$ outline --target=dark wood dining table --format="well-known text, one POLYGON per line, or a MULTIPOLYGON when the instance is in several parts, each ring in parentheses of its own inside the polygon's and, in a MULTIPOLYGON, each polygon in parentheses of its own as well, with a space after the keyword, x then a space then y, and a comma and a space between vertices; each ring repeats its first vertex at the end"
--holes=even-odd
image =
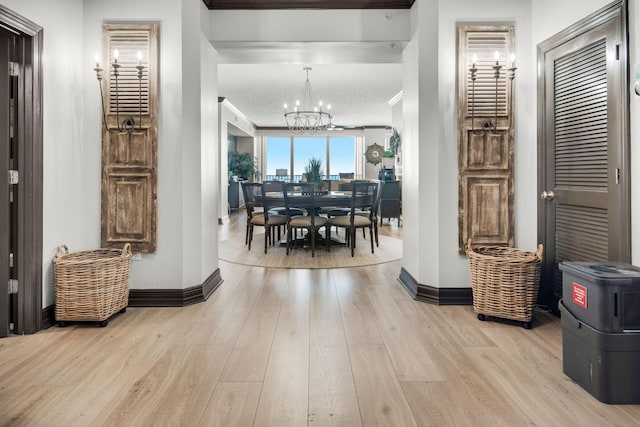
MULTIPOLYGON (((319 191, 314 194, 314 207, 316 210, 315 214, 317 215, 319 210, 323 208, 338 207, 350 207, 352 202, 352 195, 351 191, 319 191)), ((311 198, 309 193, 297 192, 289 195, 289 199, 290 207, 295 208, 303 209, 307 211, 311 208, 311 198)), ((271 207, 276 206, 284 206, 285 202, 284 197, 282 192, 266 192, 264 198, 259 195, 258 201, 271 207)), ((336 244, 345 245, 345 240, 336 235, 332 235, 331 244, 336 244)), ((305 245, 306 238, 297 239, 300 245, 305 245)), ((316 239, 321 241, 325 237, 320 235, 316 239)), ((285 244, 286 240, 280 243, 285 244)))
MULTIPOLYGON (((350 191, 319 191, 314 194, 314 204, 316 208, 337 207, 350 207, 352 196, 350 191)), ((306 209, 311 207, 311 199, 310 194, 306 193, 298 192, 288 196, 291 207, 306 209)), ((266 201, 269 206, 279 205, 284 206, 285 202, 282 192, 267 192, 265 195, 266 201)), ((259 197, 260 200, 264 202, 263 198, 259 197)))

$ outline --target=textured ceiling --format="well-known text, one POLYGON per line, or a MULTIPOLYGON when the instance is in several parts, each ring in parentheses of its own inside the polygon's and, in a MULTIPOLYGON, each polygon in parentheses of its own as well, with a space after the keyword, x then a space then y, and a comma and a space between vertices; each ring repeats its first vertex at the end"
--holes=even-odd
POLYGON ((313 67, 309 77, 315 96, 333 106, 334 124, 350 127, 375 126, 391 126, 391 106, 387 102, 402 90, 402 53, 405 43, 273 43, 269 42, 233 43, 213 43, 220 56, 218 71, 219 96, 225 98, 260 128, 284 127, 283 103, 292 105, 300 95, 305 80, 304 65, 313 67))
MULTIPOLYGON (((334 124, 348 127, 391 126, 391 107, 388 102, 402 90, 402 52, 406 46, 405 42, 244 42, 215 41, 214 46, 219 55, 218 78, 218 95, 228 100, 259 128, 281 128, 286 126, 283 114, 283 103, 291 105, 299 98, 305 79, 304 66, 314 67, 309 76, 316 98, 332 105, 334 124)), ((354 8, 409 8, 414 0, 336 1, 307 0, 297 1, 274 0, 267 1, 205 0, 206 4, 212 9, 237 8, 242 5, 250 5, 252 9, 293 8, 303 3, 308 8, 335 8, 337 4, 354 8)))
MULTIPOLYGON (((402 90, 402 64, 388 64, 310 64, 313 68, 309 75, 314 94, 318 100, 331 104, 334 117, 334 124, 349 127, 376 126, 391 126, 391 106, 387 102, 402 90)), ((242 112, 257 126, 262 128, 281 127, 285 126, 283 104, 293 105, 300 96, 305 79, 305 73, 302 65, 286 64, 220 64, 219 69, 219 96, 224 97, 242 112)))

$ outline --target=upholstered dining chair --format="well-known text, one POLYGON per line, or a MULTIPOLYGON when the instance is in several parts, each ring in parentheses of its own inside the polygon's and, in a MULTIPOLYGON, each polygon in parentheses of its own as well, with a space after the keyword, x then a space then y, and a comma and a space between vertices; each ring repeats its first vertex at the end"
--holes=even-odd
POLYGON ((246 216, 245 245, 249 245, 250 250, 250 242, 253 236, 253 224, 261 221, 257 218, 263 216, 262 205, 260 201, 261 193, 261 183, 257 183, 242 181, 241 186, 245 202, 246 216))
MULTIPOLYGON (((298 183, 286 183, 284 186, 284 192, 285 206, 287 214, 287 232, 286 253, 289 254, 297 229, 307 229, 313 257, 315 256, 315 250, 317 233, 321 228, 325 227, 325 235, 329 235, 326 229, 328 218, 321 216, 317 213, 318 207, 316 204, 316 192, 315 185, 311 183, 306 184, 298 183), (302 205, 307 211, 307 215, 303 216, 292 216, 291 212, 302 205)), ((329 250, 329 238, 325 239, 326 249, 329 250)))
MULTIPOLYGON (((378 183, 378 188, 377 190, 374 204, 372 208, 358 209, 356 212, 357 215, 367 217, 371 216, 373 223, 374 235, 375 239, 376 247, 379 247, 378 220, 378 216, 380 208, 381 199, 383 188, 386 182, 377 180, 372 181, 378 183)), ((363 238, 365 230, 363 227, 363 238)))
POLYGON ((370 239, 371 243, 371 252, 374 253, 374 241, 373 230, 376 219, 374 212, 374 208, 379 187, 378 182, 354 182, 352 188, 350 214, 346 216, 339 216, 328 219, 327 230, 327 239, 331 239, 331 226, 333 226, 345 228, 351 252, 353 258, 356 244, 356 229, 361 228, 369 228, 370 239), (358 215, 359 211, 364 211, 369 211, 367 216, 358 215))
POLYGON ((264 203, 263 186, 261 183, 251 183, 243 182, 242 185, 247 213, 247 225, 245 239, 245 243, 250 251, 252 246, 254 226, 260 226, 265 228, 264 252, 267 253, 267 247, 270 242, 273 246, 272 228, 286 223, 286 217, 277 215, 269 215, 268 210, 269 205, 264 203), (256 212, 256 207, 263 207, 261 212, 256 212))
POLYGON ((265 255, 267 252, 268 243, 274 244, 275 240, 275 229, 278 229, 287 223, 287 217, 284 215, 274 214, 272 209, 281 205, 284 199, 282 186, 271 183, 263 183, 261 187, 261 198, 263 209, 262 224, 258 223, 253 225, 259 225, 263 226, 265 230, 264 251, 265 255))

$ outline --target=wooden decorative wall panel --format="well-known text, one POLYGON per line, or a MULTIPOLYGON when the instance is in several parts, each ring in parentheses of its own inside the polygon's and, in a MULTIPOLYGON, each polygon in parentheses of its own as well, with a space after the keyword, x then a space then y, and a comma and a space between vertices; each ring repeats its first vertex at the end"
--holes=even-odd
POLYGON ((472 110, 475 117, 473 128, 478 129, 488 120, 495 124, 498 130, 506 130, 509 124, 508 105, 510 86, 506 77, 507 59, 513 51, 514 41, 514 31, 512 26, 460 26, 458 30, 458 120, 459 252, 464 254, 467 241, 471 239, 473 244, 514 246, 513 179, 513 130, 503 133, 493 134, 488 132, 476 133, 472 131, 472 110), (494 51, 500 53, 501 77, 498 81, 497 106, 496 112, 496 83, 491 65, 495 64, 494 51), (473 55, 477 56, 477 79, 475 83, 475 97, 471 96, 471 81, 469 73, 473 55))
POLYGON ((102 205, 101 234, 102 246, 121 248, 125 242, 131 243, 133 252, 155 252, 157 240, 157 101, 158 97, 157 84, 158 57, 157 38, 158 30, 156 24, 104 24, 103 28, 105 60, 104 86, 106 99, 105 104, 107 126, 111 129, 117 128, 118 123, 130 117, 134 119, 137 130, 111 133, 103 129, 102 144, 102 205), (114 48, 120 51, 118 62, 121 66, 116 100, 115 81, 112 70, 106 71, 112 61, 114 48), (141 63, 144 67, 140 94, 136 68, 138 51, 142 53, 141 63), (116 115, 116 104, 120 113, 116 115))

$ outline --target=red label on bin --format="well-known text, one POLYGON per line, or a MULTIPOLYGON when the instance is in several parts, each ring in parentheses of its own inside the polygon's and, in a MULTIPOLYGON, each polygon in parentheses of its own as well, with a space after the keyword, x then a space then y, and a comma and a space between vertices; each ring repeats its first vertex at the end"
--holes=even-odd
POLYGON ((587 308, 587 288, 574 282, 572 284, 572 297, 573 303, 585 309, 587 308))

